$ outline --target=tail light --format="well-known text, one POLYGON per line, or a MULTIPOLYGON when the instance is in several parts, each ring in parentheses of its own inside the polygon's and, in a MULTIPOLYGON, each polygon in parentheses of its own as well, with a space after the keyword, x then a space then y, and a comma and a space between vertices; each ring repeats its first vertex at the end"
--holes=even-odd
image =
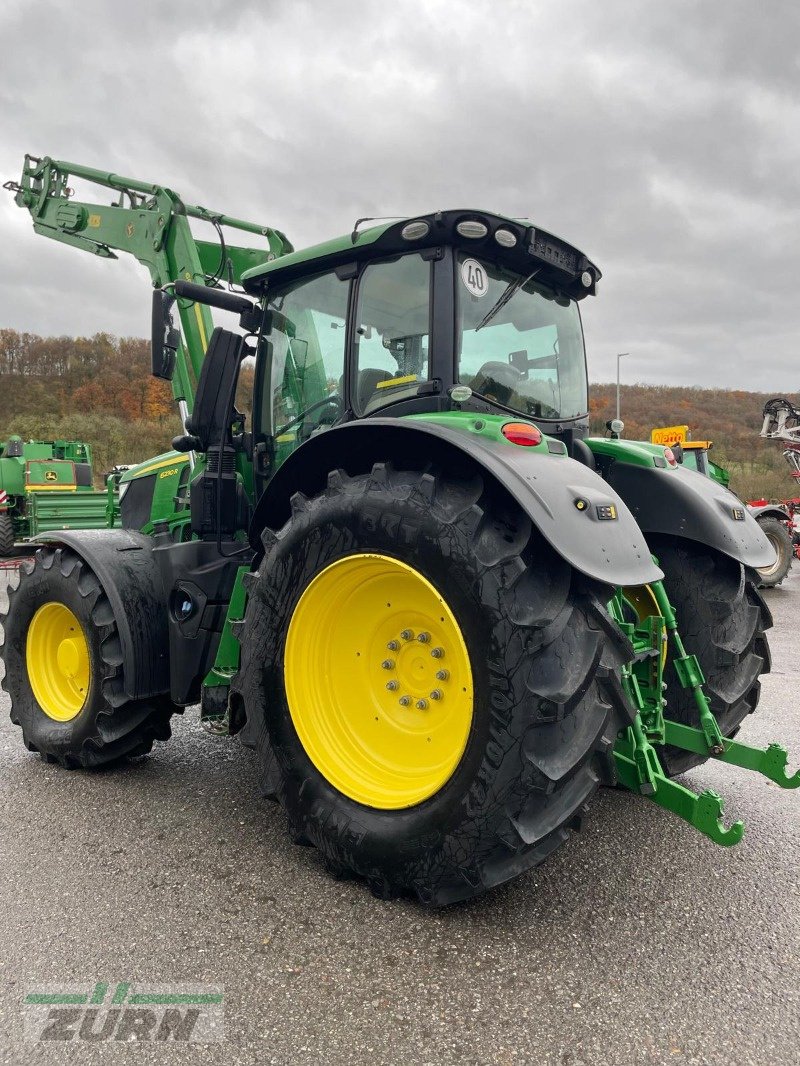
POLYGON ((511 443, 522 446, 531 447, 540 444, 543 438, 541 431, 536 427, 527 423, 519 422, 510 422, 503 425, 501 429, 502 435, 511 443))

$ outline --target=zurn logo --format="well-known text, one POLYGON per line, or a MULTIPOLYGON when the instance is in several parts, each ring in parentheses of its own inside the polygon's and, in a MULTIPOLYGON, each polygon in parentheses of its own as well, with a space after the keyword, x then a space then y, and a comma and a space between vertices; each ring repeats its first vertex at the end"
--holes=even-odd
POLYGON ((224 1040, 223 988, 215 986, 175 985, 134 985, 130 982, 107 983, 98 982, 91 986, 42 986, 24 995, 25 1033, 27 1040, 62 1042, 132 1042, 137 1041, 215 1043, 224 1040))

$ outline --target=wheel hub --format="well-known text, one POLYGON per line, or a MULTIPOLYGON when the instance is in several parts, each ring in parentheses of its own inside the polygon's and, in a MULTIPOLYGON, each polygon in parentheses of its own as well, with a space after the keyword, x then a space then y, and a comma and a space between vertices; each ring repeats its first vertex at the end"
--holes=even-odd
POLYGON ((390 639, 385 647, 390 656, 380 662, 381 669, 387 672, 390 679, 385 685, 386 691, 397 699, 390 698, 381 702, 386 709, 393 708, 394 703, 402 701, 401 706, 408 706, 409 700, 420 710, 427 709, 429 700, 437 702, 445 698, 450 681, 450 673, 442 668, 442 661, 447 653, 442 643, 446 638, 443 633, 436 643, 428 629, 416 634, 413 629, 405 627, 396 638, 390 639), (425 706, 419 707, 420 701, 424 702, 425 706))
POLYGON ((40 606, 30 621, 26 641, 26 664, 29 682, 34 696, 42 711, 51 719, 61 722, 70 721, 80 713, 88 695, 91 666, 88 643, 77 617, 65 604, 53 601, 40 606))
POLYGON ((77 641, 72 638, 66 638, 59 643, 56 659, 58 668, 65 677, 69 680, 74 680, 77 676, 80 670, 81 662, 80 649, 77 641))

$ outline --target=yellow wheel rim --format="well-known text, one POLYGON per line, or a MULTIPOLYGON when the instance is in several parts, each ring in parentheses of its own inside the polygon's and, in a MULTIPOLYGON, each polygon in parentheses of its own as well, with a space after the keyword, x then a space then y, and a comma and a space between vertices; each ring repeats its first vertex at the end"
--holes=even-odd
POLYGON ((34 697, 46 715, 56 721, 65 722, 74 719, 81 711, 88 695, 91 669, 88 645, 80 623, 72 611, 61 602, 49 602, 40 607, 33 616, 28 631, 26 643, 26 661, 28 677, 34 697))
MULTIPOLYGON (((643 622, 647 617, 661 614, 654 592, 649 585, 633 587, 626 587, 622 589, 622 596, 635 612, 639 621, 643 622)), ((665 630, 662 642, 661 653, 661 665, 663 670, 666 664, 668 648, 665 630)))
POLYGON ((377 809, 399 809, 417 804, 436 794, 452 776, 466 748, 473 717, 473 682, 467 647, 455 616, 433 585, 411 566, 383 555, 359 554, 339 560, 322 570, 304 590, 289 623, 285 656, 285 684, 291 718, 301 742, 312 763, 330 784, 353 800, 377 809))

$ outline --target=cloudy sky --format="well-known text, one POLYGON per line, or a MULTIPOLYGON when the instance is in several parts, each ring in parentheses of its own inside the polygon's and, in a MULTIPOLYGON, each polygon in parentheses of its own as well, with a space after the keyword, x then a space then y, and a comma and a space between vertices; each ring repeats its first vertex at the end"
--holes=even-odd
MULTIPOLYGON (((189 201, 283 229, 298 247, 349 231, 355 217, 473 206, 530 218, 582 248, 604 271, 599 296, 582 304, 592 380, 612 380, 619 351, 625 351, 622 380, 727 386, 793 392, 800 390, 800 7, 795 0, 669 0, 660 3, 607 0, 178 0, 125 4, 108 0, 30 0, 0 4, 0 179, 18 179, 25 151, 85 164, 175 188, 189 201)), ((0 326, 46 334, 110 332, 143 336, 149 329, 148 276, 135 262, 109 262, 34 236, 28 215, 0 191, 0 326)))

